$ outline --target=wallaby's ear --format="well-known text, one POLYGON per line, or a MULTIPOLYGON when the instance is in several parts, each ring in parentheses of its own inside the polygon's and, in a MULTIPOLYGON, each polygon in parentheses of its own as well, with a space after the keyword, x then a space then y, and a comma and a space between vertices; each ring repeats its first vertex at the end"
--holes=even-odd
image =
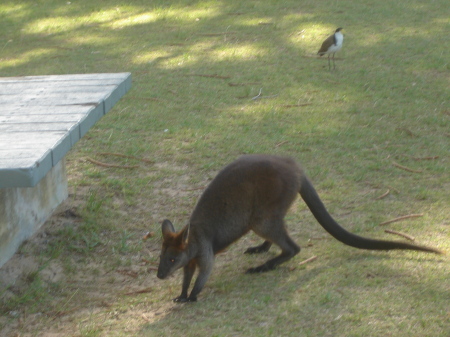
POLYGON ((190 224, 188 224, 184 230, 182 238, 184 246, 185 245, 188 243, 188 239, 190 228, 190 224))
POLYGON ((171 234, 175 232, 175 230, 173 225, 170 220, 165 219, 162 223, 162 232, 163 238, 165 238, 171 234))

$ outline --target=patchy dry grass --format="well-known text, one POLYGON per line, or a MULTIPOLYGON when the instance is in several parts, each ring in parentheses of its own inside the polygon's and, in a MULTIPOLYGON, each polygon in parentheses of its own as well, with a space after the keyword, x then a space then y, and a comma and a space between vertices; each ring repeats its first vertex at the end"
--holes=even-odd
POLYGON ((260 241, 256 236, 248 235, 217 258, 214 272, 196 305, 176 305, 169 300, 180 293, 181 274, 166 281, 155 280, 159 252, 161 219, 170 218, 179 227, 184 224, 203 189, 222 166, 244 153, 272 153, 290 155, 302 162, 332 214, 347 228, 364 236, 392 238, 384 228, 412 234, 418 242, 450 251, 449 215, 449 68, 447 48, 449 20, 447 1, 360 2, 348 1, 333 2, 327 1, 171 1, 33 1, 19 0, 0 3, 0 76, 131 71, 134 87, 77 145, 67 158, 71 196, 35 236, 0 271, 0 328, 4 336, 165 336, 178 334, 197 336, 448 336, 450 331, 449 258, 411 252, 374 253, 347 248, 326 235, 300 201, 294 205, 287 218, 292 236, 304 248, 299 256, 274 271, 263 275, 246 275, 242 272, 268 258, 241 255, 246 247, 260 241), (339 26, 344 27, 345 42, 337 62, 337 72, 328 72, 327 60, 314 57, 323 39, 339 26), (140 166, 134 169, 105 168, 86 161, 87 157, 110 163, 140 166), (423 216, 381 226, 377 224, 400 216, 419 213, 423 216), (297 265, 311 256, 319 257, 309 264, 297 265), (144 242, 141 238, 148 232, 156 233, 144 242))

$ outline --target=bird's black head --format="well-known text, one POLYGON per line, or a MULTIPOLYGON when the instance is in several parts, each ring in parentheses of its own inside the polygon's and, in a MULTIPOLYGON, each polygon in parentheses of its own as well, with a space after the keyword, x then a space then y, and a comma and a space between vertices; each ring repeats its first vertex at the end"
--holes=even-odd
POLYGON ((335 32, 337 33, 338 32, 342 30, 344 28, 337 28, 335 32))

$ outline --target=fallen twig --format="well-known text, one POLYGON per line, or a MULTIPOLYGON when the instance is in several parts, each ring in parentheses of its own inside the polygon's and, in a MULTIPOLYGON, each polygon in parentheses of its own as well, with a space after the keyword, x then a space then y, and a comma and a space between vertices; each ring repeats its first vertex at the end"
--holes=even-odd
POLYGON ((146 240, 149 238, 153 237, 155 234, 155 232, 147 232, 143 237, 143 238, 141 239, 146 240))
POLYGON ((132 169, 140 167, 137 165, 131 165, 133 166, 127 165, 120 165, 104 163, 93 159, 89 157, 87 157, 86 160, 90 162, 99 166, 101 166, 111 168, 115 168, 132 169))
POLYGON ((127 295, 134 295, 139 294, 152 292, 153 290, 153 288, 149 287, 147 288, 146 288, 139 290, 126 293, 124 294, 127 295))
POLYGON ((287 108, 300 107, 312 105, 312 103, 300 103, 302 104, 298 104, 282 105, 281 107, 287 108))
POLYGON ((415 241, 415 238, 407 234, 400 232, 387 229, 386 228, 385 232, 391 234, 397 235, 405 238, 411 241, 415 241))
POLYGON ((385 193, 376 198, 375 199, 375 200, 379 200, 382 199, 388 195, 389 195, 390 191, 389 188, 385 193))
POLYGON ((287 139, 286 141, 283 141, 275 145, 275 147, 278 147, 284 144, 288 143, 287 139))
POLYGON ((420 170, 415 170, 399 164, 395 162, 392 162, 392 163, 394 166, 409 172, 417 173, 421 173, 424 171, 420 170))
POLYGON ((391 186, 386 186, 390 188, 389 189, 393 191, 398 194, 400 194, 400 191, 397 189, 391 186))
POLYGON ((313 261, 317 259, 317 256, 313 256, 313 257, 307 259, 299 263, 298 265, 302 265, 313 261))
POLYGON ((144 162, 149 163, 153 163, 155 162, 148 159, 138 157, 134 156, 126 155, 118 153, 105 152, 101 152, 96 154, 99 154, 97 155, 110 156, 115 156, 125 158, 135 159, 144 162))
POLYGON ((130 270, 117 270, 117 272, 123 275, 128 276, 135 278, 139 277, 138 276, 138 273, 130 270))
POLYGON ((279 94, 267 96, 262 97, 261 95, 262 93, 262 88, 260 88, 260 90, 257 96, 255 96, 252 98, 250 99, 254 100, 262 98, 268 98, 277 97, 278 95, 279 94))
POLYGON ((439 158, 439 156, 435 156, 423 157, 413 157, 411 156, 412 159, 417 161, 426 160, 435 160, 439 158))
POLYGON ((252 100, 258 99, 261 95, 262 91, 262 88, 260 88, 258 95, 253 97, 252 100))
POLYGON ((223 76, 215 74, 211 75, 205 74, 189 74, 185 76, 194 76, 201 77, 212 78, 225 79, 229 79, 232 77, 228 76, 223 76))
POLYGON ((257 85, 261 83, 257 82, 249 82, 239 83, 235 83, 229 82, 228 85, 232 87, 242 86, 251 85, 257 85))
POLYGON ((379 224, 380 226, 383 225, 389 224, 391 223, 400 221, 405 219, 418 217, 422 217, 424 215, 422 214, 409 214, 411 215, 407 215, 399 217, 383 222, 379 224))
POLYGON ((79 309, 80 307, 78 306, 76 307, 68 310, 62 311, 58 311, 52 314, 52 321, 56 320, 56 319, 69 314, 79 309))
MULTIPOLYGON (((322 57, 315 53, 313 54, 305 54, 301 55, 301 57, 306 58, 322 59, 320 58, 322 57)), ((335 60, 343 60, 346 58, 339 57, 335 57, 335 60)))
POLYGON ((416 137, 414 133, 410 130, 406 128, 402 127, 396 128, 397 131, 403 131, 407 134, 412 137, 416 137))
POLYGON ((201 33, 197 35, 204 36, 220 36, 230 34, 236 34, 236 32, 230 31, 231 32, 227 32, 211 33, 201 33))

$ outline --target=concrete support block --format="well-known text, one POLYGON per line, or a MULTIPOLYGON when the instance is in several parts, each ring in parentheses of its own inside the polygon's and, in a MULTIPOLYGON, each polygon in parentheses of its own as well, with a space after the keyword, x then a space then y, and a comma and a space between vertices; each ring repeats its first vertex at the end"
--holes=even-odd
POLYGON ((33 235, 36 231, 51 215, 58 205, 68 197, 68 188, 65 164, 65 160, 63 159, 51 169, 41 181, 35 187, 5 188, 0 188, 0 267, 14 254, 22 242, 33 235))

